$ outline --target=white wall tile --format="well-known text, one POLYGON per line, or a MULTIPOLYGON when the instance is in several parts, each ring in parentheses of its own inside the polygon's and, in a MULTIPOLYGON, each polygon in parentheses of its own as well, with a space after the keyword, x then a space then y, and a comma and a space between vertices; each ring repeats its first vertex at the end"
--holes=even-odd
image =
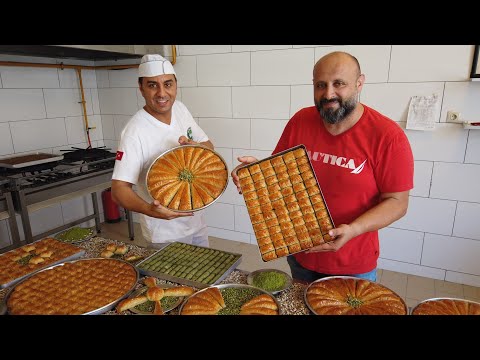
POLYGON ((1 220, 0 223, 0 249, 1 249, 12 244, 12 242, 8 228, 7 223, 8 220, 1 220))
POLYGON ((40 119, 46 117, 46 112, 43 91, 40 89, 0 89, 0 122, 21 120, 40 119))
POLYGON ((12 140, 12 137, 10 131, 10 127, 8 122, 3 122, 5 123, 0 123, 0 155, 12 154, 14 151, 12 140))
POLYGON ((232 52, 245 52, 252 51, 271 50, 288 49, 292 48, 292 45, 232 45, 232 52))
POLYGON ((93 89, 90 89, 90 93, 91 97, 90 101, 92 105, 92 108, 93 114, 100 114, 100 108, 98 96, 98 91, 95 87, 95 89, 91 88, 93 89))
POLYGON ((227 230, 235 230, 234 219, 234 209, 233 205, 216 202, 210 206, 205 209, 205 213, 207 225, 210 226, 227 230))
POLYGON ((198 88, 182 88, 182 101, 187 107, 194 117, 223 117, 232 118, 232 102, 231 87, 200 87, 198 88))
POLYGON ((366 83, 371 83, 386 82, 388 79, 388 72, 391 48, 391 45, 344 45, 346 46, 319 47, 315 48, 315 62, 319 60, 322 56, 334 51, 343 51, 349 53, 357 58, 361 67, 361 71, 365 76, 366 83))
POLYGON ((200 126, 208 136, 215 146, 225 147, 250 148, 250 119, 239 119, 217 118, 199 118, 199 124, 200 126))
POLYGON ((410 231, 392 228, 384 228, 379 231, 380 247, 380 256, 385 259, 400 261, 420 265, 422 250, 424 233, 422 232, 410 231))
POLYGON ((14 145, 16 152, 22 152, 64 145, 68 143, 67 138, 64 118, 53 118, 51 119, 19 121, 10 124, 11 132, 14 145))
POLYGON ((138 111, 136 88, 111 88, 107 89, 99 89, 98 91, 100 106, 100 110, 102 115, 107 114, 132 115, 138 111))
MULTIPOLYGON (((60 88, 76 88, 74 89, 80 88, 80 83, 77 71, 74 69, 57 69, 60 83, 60 88)), ((91 88, 97 88, 97 81, 96 77, 95 70, 82 69, 81 72, 82 80, 82 84, 84 89, 91 88)))
POLYGON ((238 231, 244 233, 248 233, 253 234, 254 232, 248 212, 246 206, 235 206, 235 231, 238 231))
POLYGON ((480 164, 480 131, 476 130, 469 130, 468 141, 466 153, 465 158, 465 163, 469 163, 480 164))
POLYGON ((449 82, 445 83, 445 91, 442 106, 441 121, 447 121, 447 111, 453 111, 460 112, 460 120, 470 122, 480 122, 480 102, 477 100, 480 99, 480 82, 475 82, 468 81, 464 82, 449 82))
MULTIPOLYGON (((360 97, 360 101, 368 106, 373 108, 383 114, 395 121, 400 121, 405 122, 407 119, 407 115, 410 102, 412 96, 430 96, 436 94, 441 98, 444 88, 444 83, 440 82, 432 82, 430 83, 389 83, 365 84, 360 97)), ((435 121, 439 122, 441 108, 439 105, 434 114, 435 121)))
POLYGON ((414 161, 414 188, 410 191, 410 195, 414 196, 427 197, 429 196, 431 182, 433 169, 433 162, 427 161, 414 161))
POLYGON ((123 129, 127 123, 131 118, 131 116, 118 115, 114 115, 113 118, 113 124, 115 132, 115 140, 120 140, 121 138, 121 133, 123 129))
POLYGON ((453 236, 455 236, 473 239, 480 240, 480 228, 479 224, 480 214, 480 204, 476 203, 458 202, 456 214, 455 219, 455 223, 453 231, 453 236))
POLYGON ((16 67, 14 66, 10 67, 6 66, 4 67, 0 67, 0 72, 2 76, 2 83, 4 88, 26 88, 30 89, 39 88, 59 88, 59 80, 56 68, 46 68, 24 67, 16 67))
POLYGON ((445 281, 446 281, 468 285, 478 287, 480 287, 480 276, 478 276, 467 274, 450 271, 447 271, 445 281))
POLYGON ((117 140, 111 141, 113 140, 104 140, 104 146, 105 144, 106 148, 111 149, 110 151, 116 152, 118 147, 118 142, 117 140))
POLYGON ((178 56, 191 55, 207 54, 222 53, 226 53, 231 52, 232 45, 178 45, 178 56))
POLYGON ((110 87, 109 76, 109 71, 107 70, 95 70, 97 83, 97 88, 106 88, 110 87))
MULTIPOLYGON (((245 206, 245 202, 243 196, 239 194, 237 189, 230 177, 229 180, 226 190, 218 201, 219 202, 235 205, 240 205, 245 206)), ((229 175, 233 169, 232 167, 230 170, 229 168, 229 175)))
MULTIPOLYGON (((34 236, 44 232, 55 228, 64 224, 63 219, 62 211, 60 202, 47 208, 42 209, 34 212, 29 213, 32 232, 34 236)), ((20 224, 19 230, 22 234, 22 238, 24 238, 22 226, 20 224)))
POLYGON ((233 118, 253 118, 276 119, 289 119, 290 109, 290 86, 252 86, 250 87, 236 87, 232 88, 233 118))
POLYGON ((138 68, 128 68, 126 69, 113 70, 109 70, 109 79, 111 88, 138 88, 138 68))
POLYGON ((442 200, 410 196, 408 209, 406 215, 392 224, 391 227, 409 230, 428 232, 436 234, 451 235, 452 231, 456 205, 455 201, 442 200))
POLYGON ((227 54, 201 55, 197 57, 197 66, 198 86, 239 86, 250 85, 250 53, 229 53, 227 54))
POLYGON ((90 133, 90 137, 91 141, 103 140, 104 137, 103 132, 102 123, 102 119, 100 115, 90 115, 92 116, 88 116, 88 123, 90 128, 91 126, 90 133))
POLYGON ((174 67, 176 74, 178 83, 178 87, 193 87, 197 86, 197 63, 196 56, 178 56, 174 67))
POLYGON ((473 46, 471 45, 393 45, 391 57, 389 82, 411 82, 434 81, 462 81, 469 78, 473 46))
POLYGON ((116 139, 115 132, 115 130, 113 121, 113 115, 102 115, 102 124, 104 139, 112 140, 116 139))
MULTIPOLYGON (((82 97, 79 89, 45 89, 44 92, 46 109, 48 118, 72 116, 83 116, 83 109, 81 103, 82 97)), ((93 112, 91 102, 86 103, 87 114, 92 114, 93 112)), ((84 93, 85 99, 91 100, 90 90, 85 88, 84 93)))
POLYGON ((471 202, 480 202, 480 189, 478 185, 478 179, 480 179, 480 165, 459 164, 436 162, 434 165, 432 179, 432 184, 430 192, 430 196, 435 198, 444 199, 459 200, 471 202))
MULTIPOLYGON (((62 213, 64 222, 67 223, 74 221, 86 216, 93 214, 93 208, 92 199, 90 195, 84 196, 71 199, 67 201, 61 202, 62 213)), ((99 204, 100 206, 101 200, 99 204)))
POLYGON ((478 255, 480 252, 480 242, 476 240, 430 234, 425 234, 424 245, 422 257, 422 265, 428 266, 475 275, 480 275, 480 263, 478 260, 478 255))
POLYGON ((291 86, 291 92, 290 113, 290 117, 291 117, 302 108, 307 107, 314 106, 313 89, 313 85, 297 85, 295 86, 291 86))
POLYGON ((303 84, 312 84, 312 78, 314 59, 314 48, 306 48, 304 49, 296 49, 269 51, 260 51, 251 53, 251 81, 252 85, 280 85, 303 84))
POLYGON ((435 125, 434 131, 427 131, 407 130, 405 131, 409 140, 415 160, 441 161, 450 162, 463 162, 465 151, 468 132, 464 130, 462 125, 450 123, 440 123, 435 125))
POLYGON ((250 234, 246 233, 242 233, 234 231, 217 228, 209 226, 208 229, 208 235, 216 237, 227 240, 238 241, 246 243, 250 243, 250 234))
POLYGON ((272 152, 276 146, 277 143, 288 121, 289 120, 275 120, 255 119, 251 119, 251 147, 255 149, 266 150, 272 152))
MULTIPOLYGON (((136 92, 137 98, 137 110, 139 110, 144 107, 146 103, 144 98, 139 89, 137 88, 136 92)), ((177 95, 176 99, 178 99, 181 101, 182 101, 181 96, 181 92, 179 88, 177 88, 177 95)))
POLYGON ((229 173, 232 169, 232 148, 230 147, 221 147, 215 144, 214 143, 214 148, 217 153, 224 159, 227 165, 228 171, 229 173))
POLYGON ((84 142, 87 142, 87 135, 86 137, 84 118, 79 116, 75 117, 69 117, 65 118, 65 123, 67 134, 68 144, 72 144, 84 142))
POLYGON ((381 269, 403 273, 409 274, 441 280, 445 280, 445 270, 431 267, 423 266, 407 263, 391 260, 384 259, 380 258, 378 261, 378 268, 381 269))

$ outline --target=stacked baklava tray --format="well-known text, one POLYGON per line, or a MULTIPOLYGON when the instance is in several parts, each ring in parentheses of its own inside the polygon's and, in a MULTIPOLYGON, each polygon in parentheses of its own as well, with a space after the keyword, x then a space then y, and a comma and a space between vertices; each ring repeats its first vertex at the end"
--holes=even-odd
POLYGON ((306 250, 312 247, 332 240, 328 233, 334 226, 304 146, 301 145, 279 153, 273 156, 242 167, 237 172, 241 188, 263 261, 268 261, 291 254, 306 250))

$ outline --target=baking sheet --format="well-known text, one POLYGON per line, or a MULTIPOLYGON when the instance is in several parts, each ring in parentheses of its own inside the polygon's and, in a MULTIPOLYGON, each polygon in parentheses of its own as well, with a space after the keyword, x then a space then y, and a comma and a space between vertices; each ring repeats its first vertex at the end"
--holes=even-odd
MULTIPOLYGON (((249 164, 243 166, 237 170, 237 172, 241 169, 246 168, 248 169, 255 165, 259 165, 259 164, 272 159, 280 157, 288 153, 292 153, 298 149, 303 149, 308 160, 307 164, 313 174, 313 178, 315 179, 315 184, 310 187, 317 186, 319 190, 319 194, 323 201, 327 215, 327 216, 331 223, 333 228, 336 228, 321 188, 316 174, 314 170, 307 152, 305 145, 301 144, 296 146, 277 153, 273 155, 249 164)), ((298 251, 291 251, 288 247, 287 243, 288 254, 278 254, 277 251, 278 248, 274 247, 274 250, 276 254, 276 258, 265 259, 259 247, 260 256, 264 262, 272 261, 289 255, 305 251, 310 248, 304 248, 298 251)), ((284 233, 290 229, 280 231, 283 236, 283 240, 287 237, 295 236, 297 239, 297 243, 301 243, 298 240, 298 234, 291 235, 287 235, 284 233)), ((247 211, 249 211, 250 219, 251 221, 251 217, 250 210, 248 204, 247 199, 245 199, 244 187, 241 186, 242 190, 242 194, 244 197, 245 204, 247 204, 247 211)), ((254 228, 254 232, 258 243, 258 231, 255 230, 255 224, 251 223, 254 228)), ((321 232, 323 238, 329 235, 325 232, 321 232)), ((319 224, 319 219, 314 211, 315 218, 319 224)), ((288 174, 288 180, 292 179, 292 175, 288 174)), ((304 190, 299 190, 301 191, 294 192, 295 195, 304 190)), ((308 195, 309 199, 315 195, 308 195)), ((266 176, 266 178, 273 177, 271 174, 270 176, 266 176)), ((256 189, 252 192, 258 192, 258 189, 256 189)), ((288 196, 282 196, 282 200, 288 196)), ((294 211, 289 211, 288 213, 289 215, 294 211)), ((309 179, 301 181, 304 183, 309 179)), ((272 204, 274 202, 270 201, 268 204, 272 204)), ((287 173, 291 169, 286 169, 287 173)), ((279 175, 275 171, 275 176, 279 175)), ((294 188, 292 183, 290 187, 294 188)), ((257 194, 258 198, 262 197, 257 194)), ((298 199, 295 201, 293 201, 298 203, 298 199)), ((259 207, 257 206, 251 206, 254 207, 259 207)), ((302 215, 304 218, 305 214, 302 215)), ((252 179, 254 177, 251 175, 252 179)), ((324 239, 323 241, 328 241, 324 239)), ((249 184, 244 186, 251 185, 249 184)), ((313 203, 311 206, 313 207, 313 203)))
MULTIPOLYGON (((203 288, 220 283, 224 279, 240 264, 242 258, 242 254, 234 253, 201 246, 182 243, 177 242, 173 242, 164 247, 148 257, 136 265, 141 274, 160 278, 169 281, 197 288, 203 288), (162 259, 162 256, 166 256, 173 248, 180 245, 187 249, 191 255, 195 249, 204 249, 212 258, 221 254, 234 255, 234 262, 212 283, 206 283, 185 278, 154 270, 150 270, 142 267, 152 259, 155 258, 162 259)), ((171 265, 168 269, 180 266, 186 266, 185 270, 189 269, 193 270, 199 266, 199 270, 203 269, 201 266, 201 262, 209 259, 208 257, 200 258, 196 256, 189 259, 178 256, 174 257, 165 257, 160 264, 168 264, 170 260, 171 265)), ((213 265, 208 268, 204 268, 207 270, 213 271, 216 267, 213 265)))
MULTIPOLYGON (((116 259, 92 258, 88 259, 82 259, 65 262, 60 263, 41 270, 29 275, 28 277, 22 280, 22 282, 27 280, 30 277, 34 276, 39 273, 45 271, 52 269, 56 267, 65 265, 67 263, 72 263, 80 261, 104 260, 113 261, 118 261, 123 262, 127 264, 132 267, 136 274, 136 281, 132 285, 130 289, 126 291, 123 295, 111 302, 97 309, 88 312, 81 315, 94 315, 101 314, 114 308, 118 302, 129 295, 134 289, 138 282, 139 278, 139 273, 137 269, 131 264, 122 260, 116 259)), ((7 304, 10 296, 16 287, 22 283, 18 283, 15 287, 12 287, 6 295, 3 301, 3 311, 9 313, 7 304)), ((2 310, 0 306, 0 315, 2 310)))
MULTIPOLYGON (((60 259, 59 259, 52 263, 50 263, 42 267, 39 267, 32 270, 28 273, 20 277, 3 284, 0 284, 0 289, 8 287, 13 285, 24 279, 32 274, 52 266, 60 263, 73 260, 78 259, 84 256, 86 252, 85 250, 81 248, 71 244, 68 244, 78 248, 78 252, 71 255, 67 257, 60 259)), ((43 240, 43 238, 32 243, 26 245, 32 245, 39 241, 43 240)), ((15 248, 14 250, 10 250, 10 251, 3 254, 2 255, 6 254, 12 251, 16 250, 15 248)))
POLYGON ((250 273, 247 277, 247 284, 255 287, 253 279, 259 274, 267 272, 275 272, 281 274, 285 277, 285 284, 281 289, 273 291, 265 290, 267 289, 262 289, 274 295, 278 294, 287 289, 291 287, 292 283, 292 277, 287 273, 283 271, 276 269, 260 269, 250 273))
MULTIPOLYGON (((220 285, 216 285, 210 286, 218 288, 222 292, 223 289, 227 289, 231 288, 236 289, 249 289, 253 290, 258 291, 258 295, 254 295, 243 302, 245 303, 253 298, 253 297, 265 294, 271 297, 276 304, 278 309, 278 315, 282 315, 282 310, 280 304, 276 298, 270 293, 262 289, 253 286, 242 284, 222 284, 220 285)), ((190 298, 201 292, 207 289, 203 289, 189 296, 182 304, 179 310, 179 313, 181 316, 183 308, 190 298)), ((225 305, 226 305, 225 309, 221 309, 220 311, 228 310, 230 305, 228 300, 224 296, 225 305)))
POLYGON ((34 153, 17 155, 15 156, 4 157, 0 158, 0 167, 10 168, 14 168, 14 169, 46 163, 56 161, 60 161, 65 157, 62 155, 55 155, 46 153, 36 152, 34 153), (10 159, 14 159, 19 157, 28 156, 34 156, 36 155, 49 156, 46 158, 37 160, 33 160, 15 164, 11 164, 4 161, 10 159))

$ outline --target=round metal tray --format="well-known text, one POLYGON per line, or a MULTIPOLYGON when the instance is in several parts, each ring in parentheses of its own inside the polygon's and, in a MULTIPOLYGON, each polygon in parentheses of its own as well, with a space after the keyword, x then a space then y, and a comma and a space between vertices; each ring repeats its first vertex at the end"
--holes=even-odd
POLYGON ((266 291, 267 291, 272 294, 275 295, 291 287, 292 283, 292 277, 287 273, 283 271, 276 269, 260 269, 250 273, 247 277, 247 284, 253 286, 254 286, 253 281, 256 275, 261 273, 268 272, 275 272, 283 275, 286 279, 284 287, 278 290, 273 291, 269 291, 265 289, 259 288, 266 291))
MULTIPOLYGON (((253 286, 242 284, 219 284, 221 285, 216 285, 200 290, 186 298, 181 305, 179 312, 180 316, 182 313, 183 308, 189 299, 199 293, 206 290, 211 287, 215 287, 219 289, 221 291, 222 289, 233 288, 242 288, 251 289, 270 296, 273 299, 277 306, 278 310, 278 315, 282 315, 282 312, 280 304, 274 296, 270 293, 262 289, 253 286)), ((228 304, 226 302, 226 308, 228 308, 228 304)))
POLYGON ((147 192, 150 197, 152 201, 155 200, 150 193, 148 189, 148 178, 151 168, 155 163, 158 159, 180 148, 192 147, 196 147, 204 149, 212 152, 224 163, 227 174, 227 180, 223 189, 219 195, 210 203, 202 207, 190 210, 169 209, 176 212, 184 213, 193 212, 205 209, 216 202, 220 198, 227 188, 229 180, 228 171, 228 167, 226 162, 220 154, 214 150, 213 150, 201 145, 181 145, 170 149, 161 154, 153 160, 148 169, 146 173, 145 180, 145 185, 147 189, 147 192))
MULTIPOLYGON (((162 307, 162 309, 165 314, 179 306, 183 301, 185 297, 183 296, 177 296, 177 301, 170 306, 165 308, 162 307)), ((144 293, 145 293, 148 288, 147 286, 140 288, 133 292, 128 298, 132 298, 140 295, 144 293)), ((134 307, 128 310, 136 314, 145 315, 152 315, 152 312, 143 311, 138 309, 134 307)), ((158 287, 162 288, 166 288, 177 287, 177 286, 170 284, 157 284, 158 287)))
POLYGON ((445 300, 449 300, 462 302, 475 304, 480 306, 480 302, 458 298, 448 297, 439 297, 435 298, 432 298, 426 299, 420 302, 414 307, 413 306, 410 312, 411 315, 417 315, 415 314, 414 313, 415 309, 421 305, 421 304, 432 301, 445 300))
POLYGON ((128 262, 118 259, 92 258, 88 259, 82 259, 65 262, 51 266, 36 272, 28 276, 11 288, 4 298, 3 303, 4 311, 9 312, 7 304, 8 300, 10 296, 17 286, 21 285, 22 283, 26 281, 30 278, 40 273, 54 268, 60 266, 62 266, 68 263, 74 263, 80 261, 102 260, 109 261, 119 261, 127 264, 135 271, 136 275, 136 280, 131 287, 123 295, 111 302, 97 309, 81 314, 82 315, 92 315, 101 314, 114 308, 118 302, 129 295, 134 289, 139 279, 139 273, 137 268, 128 262))
POLYGON ((405 310, 405 315, 409 314, 408 313, 408 308, 405 302, 397 293, 385 286, 381 284, 368 280, 355 277, 351 276, 331 276, 323 278, 314 281, 307 286, 304 291, 304 301, 311 313, 315 315, 318 315, 310 305, 307 298, 307 293, 310 287, 314 284, 321 281, 329 281, 327 280, 338 278, 347 279, 362 280, 374 283, 374 284, 379 286, 388 290, 397 296, 403 305, 405 310))
POLYGON ((91 233, 91 234, 86 236, 86 237, 79 240, 72 241, 60 239, 59 236, 65 233, 71 229, 68 229, 59 233, 54 236, 55 239, 62 242, 70 244, 78 244, 86 241, 96 236, 96 235, 95 231, 91 228, 90 227, 91 233))

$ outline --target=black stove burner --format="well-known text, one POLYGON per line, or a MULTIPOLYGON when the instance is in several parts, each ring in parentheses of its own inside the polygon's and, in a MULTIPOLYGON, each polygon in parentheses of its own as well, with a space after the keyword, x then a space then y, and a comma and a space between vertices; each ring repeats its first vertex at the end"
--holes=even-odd
POLYGON ((0 168, 0 175, 2 176, 6 176, 18 174, 23 174, 23 176, 32 175, 48 170, 53 170, 59 163, 59 161, 53 161, 55 162, 51 162, 33 165, 24 167, 16 168, 0 168))
POLYGON ((116 154, 107 150, 103 148, 88 148, 86 149, 74 148, 71 150, 62 150, 65 162, 70 162, 83 161, 88 162, 111 158, 115 158, 116 154))

